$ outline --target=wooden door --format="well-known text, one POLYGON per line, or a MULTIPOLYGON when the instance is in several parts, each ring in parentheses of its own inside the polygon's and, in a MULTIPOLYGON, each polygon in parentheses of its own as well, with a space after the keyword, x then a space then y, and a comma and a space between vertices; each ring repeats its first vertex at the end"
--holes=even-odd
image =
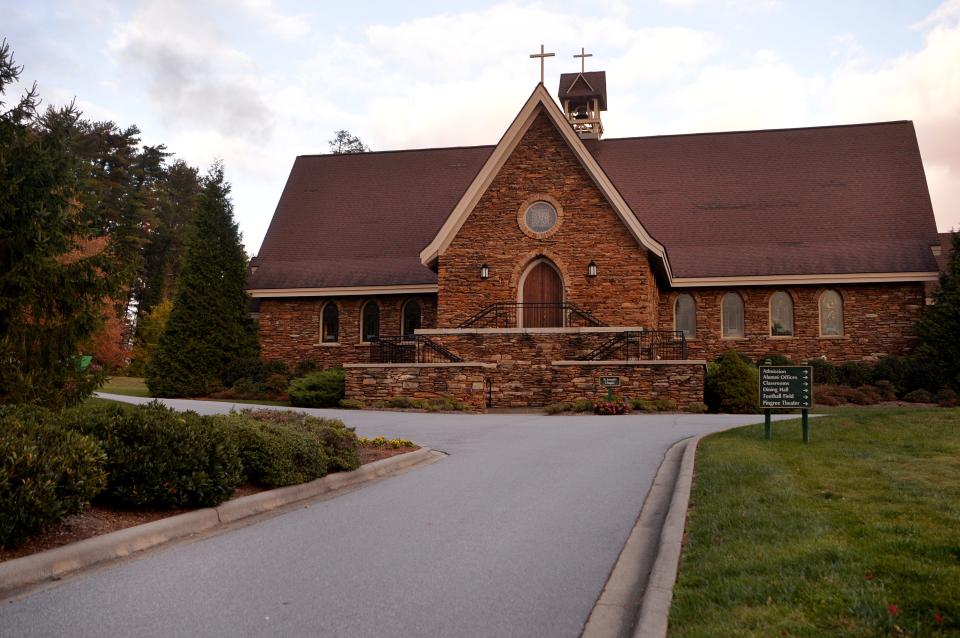
POLYGON ((563 327, 563 312, 562 308, 563 294, 563 285, 558 272, 549 263, 542 261, 536 264, 527 274, 524 280, 522 292, 523 307, 523 327, 563 327))

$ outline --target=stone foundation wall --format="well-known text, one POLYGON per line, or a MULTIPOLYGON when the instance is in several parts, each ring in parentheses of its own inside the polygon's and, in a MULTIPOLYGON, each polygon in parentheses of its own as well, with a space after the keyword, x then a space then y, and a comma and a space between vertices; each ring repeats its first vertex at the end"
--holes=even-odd
POLYGON ((706 366, 704 362, 677 363, 664 364, 653 362, 646 362, 626 364, 618 362, 597 362, 592 364, 554 365, 552 398, 554 403, 583 399, 594 400, 604 400, 607 395, 606 389, 599 387, 600 376, 618 376, 622 385, 613 392, 626 397, 652 400, 667 398, 676 401, 680 410, 692 404, 703 402, 703 392, 706 366))
POLYGON ((474 410, 481 411, 486 407, 486 375, 496 366, 470 363, 462 365, 450 364, 350 364, 346 366, 345 398, 370 403, 395 397, 407 397, 417 399, 426 399, 445 396, 467 404, 474 410))
POLYGON ((671 291, 662 295, 659 316, 659 329, 674 330, 674 306, 677 295, 685 292, 691 294, 696 302, 697 337, 687 340, 689 357, 711 360, 731 348, 745 353, 754 358, 771 353, 782 353, 798 363, 823 356, 832 362, 861 361, 872 362, 887 355, 908 353, 915 343, 914 325, 924 310, 924 287, 922 283, 839 285, 828 288, 839 292, 843 301, 843 336, 820 337, 819 298, 827 287, 811 286, 779 286, 740 288, 708 288, 671 291), (770 337, 769 332, 769 298, 779 289, 791 294, 794 305, 794 337, 770 337), (721 338, 721 300, 727 292, 737 292, 744 301, 744 338, 721 338))

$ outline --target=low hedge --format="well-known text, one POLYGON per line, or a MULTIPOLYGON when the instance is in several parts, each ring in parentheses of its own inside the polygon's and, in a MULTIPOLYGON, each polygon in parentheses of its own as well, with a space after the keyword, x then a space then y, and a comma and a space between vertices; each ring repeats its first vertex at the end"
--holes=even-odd
POLYGON ((64 412, 59 420, 65 428, 87 434, 98 440, 106 452, 107 496, 118 503, 135 506, 170 507, 215 506, 228 499, 242 478, 241 462, 235 438, 225 426, 211 417, 202 417, 192 412, 177 412, 156 402, 147 405, 134 407, 117 404, 75 408, 64 412))
POLYGON ((0 546, 13 547, 44 526, 80 511, 106 487, 105 454, 94 439, 76 432, 64 430, 48 423, 54 419, 48 412, 31 409, 20 414, 8 407, 0 418, 0 546))
POLYGON ((260 486, 272 488, 302 483, 321 478, 327 474, 328 460, 324 447, 316 437, 278 423, 265 422, 246 412, 215 416, 215 420, 229 430, 236 440, 246 480, 260 486))
POLYGON ((311 373, 293 380, 286 390, 292 405, 299 407, 312 407, 316 408, 337 407, 340 401, 344 399, 345 373, 342 368, 333 368, 311 373))
POLYGON ((286 410, 251 410, 244 413, 258 420, 281 425, 312 437, 322 445, 327 456, 329 471, 350 471, 360 467, 359 446, 354 428, 349 428, 341 420, 315 417, 298 412, 286 410))

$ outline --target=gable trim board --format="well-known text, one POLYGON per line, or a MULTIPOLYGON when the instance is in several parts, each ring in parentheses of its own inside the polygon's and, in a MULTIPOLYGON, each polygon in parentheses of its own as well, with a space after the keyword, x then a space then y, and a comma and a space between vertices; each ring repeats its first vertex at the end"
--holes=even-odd
POLYGON ((421 264, 427 265, 442 255, 450 245, 465 222, 541 110, 549 117, 583 167, 638 242, 662 261, 668 280, 673 280, 666 248, 652 237, 643 226, 619 192, 576 134, 542 84, 537 85, 525 104, 434 238, 420 253, 421 264))
POLYGON ((671 281, 671 286, 677 288, 721 286, 737 286, 794 285, 890 283, 938 281, 939 272, 893 272, 887 273, 825 274, 803 275, 774 275, 729 277, 676 278, 671 281))
POLYGON ((330 287, 322 288, 290 288, 268 289, 251 289, 247 292, 254 298, 304 297, 346 296, 369 295, 404 294, 426 294, 437 293, 439 287, 435 284, 428 284, 424 285, 391 285, 369 286, 330 287))

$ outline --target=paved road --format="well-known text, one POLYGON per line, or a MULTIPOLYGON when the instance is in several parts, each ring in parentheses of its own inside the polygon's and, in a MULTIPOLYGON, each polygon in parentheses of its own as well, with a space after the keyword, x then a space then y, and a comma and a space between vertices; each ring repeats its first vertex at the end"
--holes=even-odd
MULTIPOLYGON (((450 455, 441 461, 340 496, 229 532, 174 545, 0 605, 0 636, 285 636, 394 636, 577 637, 633 524, 664 452, 673 442, 690 435, 758 421, 757 417, 664 415, 618 417, 514 415, 467 415, 311 410, 318 414, 339 416, 363 435, 406 436, 450 455)), ((210 412, 229 410, 230 404, 170 400, 175 407, 210 412)))

